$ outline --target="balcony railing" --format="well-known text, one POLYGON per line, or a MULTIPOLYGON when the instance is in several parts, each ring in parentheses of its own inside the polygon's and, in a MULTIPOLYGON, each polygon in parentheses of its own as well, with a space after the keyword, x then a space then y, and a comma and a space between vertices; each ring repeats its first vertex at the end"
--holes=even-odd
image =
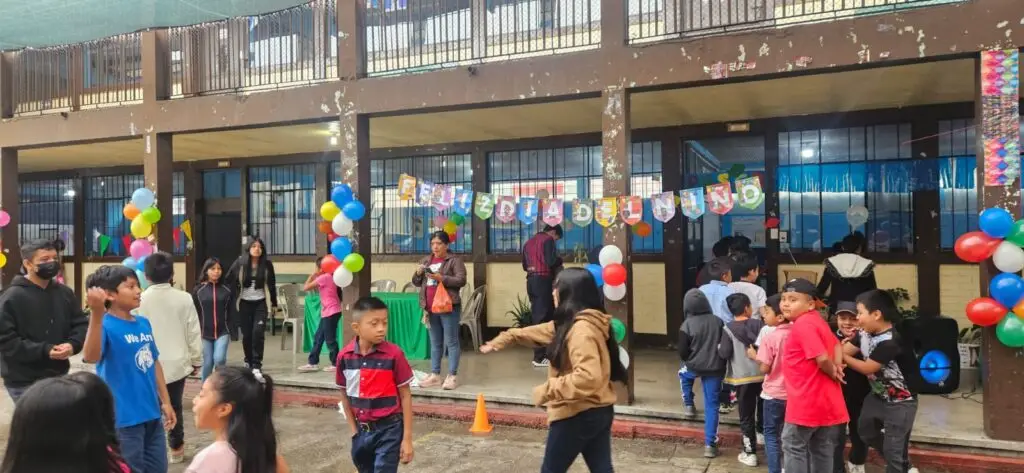
POLYGON ((601 0, 369 0, 366 23, 366 50, 367 72, 372 75, 392 74, 421 71, 463 64, 562 52, 600 46, 601 0))
POLYGON ((231 91, 294 86, 337 78, 337 26, 334 0, 317 0, 310 3, 277 12, 256 16, 230 19, 193 26, 171 28, 170 33, 172 96, 190 96, 231 91))

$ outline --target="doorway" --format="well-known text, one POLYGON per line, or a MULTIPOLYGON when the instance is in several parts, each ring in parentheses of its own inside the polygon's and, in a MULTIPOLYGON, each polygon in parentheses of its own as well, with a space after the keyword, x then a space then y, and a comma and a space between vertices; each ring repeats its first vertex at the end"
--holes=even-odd
POLYGON ((242 230, 241 195, 241 173, 238 169, 203 171, 203 190, 202 197, 197 203, 197 215, 201 216, 201 225, 200 244, 196 254, 201 258, 198 262, 199 268, 208 257, 215 257, 220 260, 225 271, 241 253, 242 230))

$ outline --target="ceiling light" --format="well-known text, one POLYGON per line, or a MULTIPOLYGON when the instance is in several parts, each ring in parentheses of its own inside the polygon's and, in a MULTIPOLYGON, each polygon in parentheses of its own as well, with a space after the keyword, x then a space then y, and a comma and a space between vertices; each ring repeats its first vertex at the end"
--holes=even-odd
POLYGON ((333 122, 328 122, 328 128, 330 132, 335 133, 339 133, 340 131, 340 123, 336 121, 331 121, 333 122))
POLYGON ((76 193, 74 189, 68 189, 65 193, 64 195, 69 198, 71 198, 75 197, 76 193))
POLYGON ((805 159, 813 158, 815 154, 814 150, 812 149, 806 148, 801 151, 801 157, 805 159))
POLYGON ((338 137, 336 136, 331 136, 330 139, 330 145, 333 146, 337 146, 339 142, 338 137))

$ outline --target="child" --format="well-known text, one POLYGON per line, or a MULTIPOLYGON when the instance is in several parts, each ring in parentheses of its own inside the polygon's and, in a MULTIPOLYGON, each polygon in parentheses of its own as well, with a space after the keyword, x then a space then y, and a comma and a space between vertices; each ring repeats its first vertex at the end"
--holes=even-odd
POLYGON ((765 290, 756 283, 759 277, 759 264, 756 258, 752 254, 746 253, 742 253, 733 256, 734 261, 731 274, 732 281, 728 285, 734 292, 744 294, 749 298, 752 309, 752 317, 756 319, 761 319, 762 315, 762 309, 765 305, 767 299, 765 290))
MULTIPOLYGON (((136 312, 145 315, 153 327, 154 341, 162 356, 160 364, 165 370, 167 389, 177 420, 182 418, 184 389, 186 377, 197 371, 203 363, 203 354, 200 321, 192 296, 188 293, 172 286, 174 258, 166 252, 157 252, 147 257, 144 261, 145 277, 151 284, 143 293, 139 308, 136 312)), ((184 431, 182 422, 178 422, 168 434, 169 454, 169 463, 176 464, 184 462, 184 431)))
POLYGON ((718 456, 717 440, 719 413, 719 397, 726 368, 724 359, 719 356, 717 350, 722 338, 724 323, 712 313, 712 308, 703 291, 691 288, 684 297, 684 321, 680 328, 678 350, 684 366, 680 371, 680 380, 684 398, 684 416, 691 418, 696 415, 693 391, 694 380, 700 377, 704 396, 705 424, 705 458, 714 458, 718 456))
POLYGON ((114 422, 110 391, 93 374, 80 372, 73 375, 41 380, 28 388, 18 403, 11 420, 11 429, 6 452, 0 469, 2 473, 84 471, 100 473, 130 473, 118 453, 116 441, 111 438, 114 422))
MULTIPOLYGON (((705 268, 709 281, 699 288, 704 294, 708 300, 713 314, 726 324, 732 321, 733 317, 726 302, 726 298, 735 292, 728 285, 732 280, 731 276, 732 268, 732 259, 727 256, 720 256, 709 262, 705 268)), ((726 414, 734 410, 734 387, 724 382, 719 398, 720 402, 719 407, 720 413, 726 414)))
POLYGON ((87 363, 97 363, 96 372, 106 383, 114 396, 115 423, 123 457, 134 473, 164 473, 168 469, 164 429, 171 430, 177 421, 169 396, 150 322, 145 317, 132 315, 132 311, 139 307, 141 292, 135 272, 122 265, 103 265, 86 279, 87 295, 90 317, 82 359, 87 363), (161 426, 161 413, 165 419, 161 426))
POLYGON ((765 324, 759 334, 757 345, 756 360, 759 364, 760 371, 766 375, 762 387, 761 397, 763 401, 764 419, 764 441, 769 473, 780 473, 782 469, 782 435, 787 399, 782 364, 782 349, 792 326, 782 313, 779 306, 780 296, 777 294, 767 298, 763 313, 763 320, 765 324))
POLYGON ((834 450, 841 426, 849 421, 842 395, 840 384, 842 380, 842 348, 816 309, 816 288, 811 282, 800 278, 791 280, 783 286, 780 308, 794 324, 782 349, 782 365, 787 395, 787 403, 783 433, 784 469, 789 473, 832 472, 834 450))
POLYGON ((745 294, 738 293, 728 296, 727 301, 734 320, 723 327, 724 333, 718 348, 718 355, 725 360, 727 368, 724 382, 736 387, 743 443, 743 450, 738 457, 738 461, 745 465, 754 467, 758 465, 756 454, 756 411, 764 377, 757 363, 748 357, 747 349, 753 347, 759 333, 764 324, 761 320, 751 319, 752 309, 749 298, 745 294))
POLYGON ((333 275, 325 272, 320 269, 323 257, 316 259, 316 271, 310 275, 304 285, 303 291, 311 291, 316 288, 320 296, 320 322, 315 333, 313 342, 306 365, 298 367, 299 372, 310 372, 319 371, 319 360, 323 345, 326 341, 329 352, 329 364, 322 371, 334 371, 339 351, 338 336, 338 325, 341 319, 341 289, 334 283, 333 275))
MULTIPOLYGON (((833 469, 833 473, 864 473, 864 466, 867 455, 867 447, 858 433, 858 421, 865 398, 871 390, 866 376, 847 366, 844 370, 844 377, 845 383, 842 387, 845 402, 850 418, 848 425, 848 435, 844 429, 840 429, 840 436, 836 446, 833 469), (849 456, 849 462, 844 461, 846 440, 848 436, 852 446, 849 456)), ((837 328, 835 335, 840 342, 850 340, 859 343, 856 303, 848 301, 837 301, 835 316, 837 328)))
POLYGON ((388 308, 382 301, 373 297, 365 297, 356 301, 353 307, 352 327, 357 337, 341 351, 337 365, 336 382, 342 389, 342 408, 352 433, 352 459, 359 473, 392 473, 397 471, 399 462, 407 465, 413 458, 412 428, 413 424, 412 400, 410 384, 415 376, 401 348, 385 340, 388 324, 388 308))
POLYGON ((235 296, 230 286, 224 283, 223 277, 223 267, 217 258, 211 257, 206 260, 200 273, 199 281, 193 291, 193 300, 200 317, 202 337, 203 356, 201 378, 204 382, 210 375, 216 365, 218 369, 225 366, 230 338, 229 325, 234 318, 235 302, 235 296))
POLYGON ((913 350, 905 344, 899 333, 894 330, 894 324, 899 323, 899 314, 891 297, 882 290, 872 290, 857 296, 857 320, 861 329, 859 350, 851 344, 847 344, 844 360, 850 368, 867 376, 873 394, 866 396, 858 423, 858 431, 864 442, 878 451, 885 459, 887 473, 902 473, 911 469, 908 452, 909 437, 911 433, 918 406, 917 393, 921 382, 913 350), (858 350, 866 359, 861 360, 853 356, 858 350))
POLYGON ((213 431, 215 441, 198 453, 185 473, 288 473, 289 469, 281 456, 277 454, 277 445, 272 417, 273 380, 264 374, 261 380, 249 370, 237 367, 226 367, 219 370, 204 382, 200 392, 193 402, 194 421, 197 429, 213 431), (246 428, 233 428, 239 426, 246 428))

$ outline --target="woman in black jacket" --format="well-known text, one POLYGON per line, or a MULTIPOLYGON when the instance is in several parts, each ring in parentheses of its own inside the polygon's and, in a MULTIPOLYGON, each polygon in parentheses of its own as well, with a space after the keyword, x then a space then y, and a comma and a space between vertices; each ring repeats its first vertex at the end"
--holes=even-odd
POLYGON ((826 259, 824 273, 817 287, 817 293, 822 296, 831 289, 828 297, 830 314, 835 314, 838 301, 851 301, 856 300, 857 296, 863 293, 877 288, 877 284, 874 271, 875 264, 872 260, 859 256, 864 245, 864 237, 857 234, 850 234, 845 237, 841 243, 843 253, 826 259))
POLYGON ((227 281, 230 286, 238 295, 238 323, 242 331, 242 339, 245 365, 257 375, 261 375, 262 362, 264 351, 265 332, 266 322, 269 311, 276 311, 278 306, 276 280, 273 263, 267 258, 265 244, 260 238, 254 236, 247 247, 247 251, 234 262, 228 272, 227 281), (270 302, 269 308, 267 302, 268 293, 270 302))
POLYGON ((199 276, 197 284, 192 292, 193 300, 200 318, 203 350, 203 359, 201 371, 201 377, 204 381, 212 372, 215 366, 219 368, 225 366, 229 342, 229 321, 234 320, 235 292, 224 282, 222 265, 218 259, 211 257, 205 261, 199 276))

